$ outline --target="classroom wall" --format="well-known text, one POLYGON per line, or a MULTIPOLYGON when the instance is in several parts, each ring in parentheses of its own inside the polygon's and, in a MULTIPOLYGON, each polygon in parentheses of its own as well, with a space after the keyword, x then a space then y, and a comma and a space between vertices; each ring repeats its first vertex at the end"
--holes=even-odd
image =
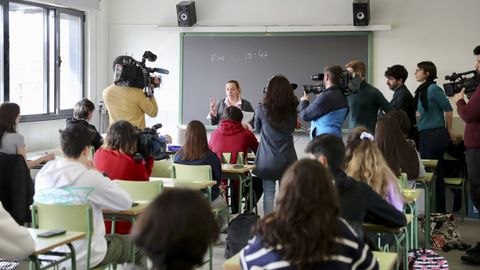
MULTIPOLYGON (((413 93, 418 84, 414 80, 413 74, 417 63, 424 60, 431 60, 437 64, 441 78, 455 71, 459 72, 473 69, 475 59, 472 54, 473 47, 480 44, 477 27, 480 23, 480 17, 477 13, 480 8, 480 1, 476 0, 453 1, 449 0, 371 0, 371 24, 391 24, 392 30, 374 32, 373 42, 373 83, 390 99, 393 93, 385 86, 384 73, 386 67, 399 63, 405 65, 410 74, 407 85, 413 93)), ((101 90, 111 82, 111 62, 115 56, 126 53, 138 59, 145 50, 151 50, 159 56, 157 62, 149 65, 169 69, 171 74, 163 76, 162 88, 155 95, 159 104, 159 115, 154 119, 147 119, 148 125, 160 122, 165 125, 162 131, 167 132, 176 137, 180 134, 175 127, 178 123, 180 50, 179 41, 179 33, 182 29, 177 27, 175 5, 180 1, 164 0, 160 1, 146 0, 101 0, 100 5, 100 12, 95 18, 98 23, 93 30, 96 34, 90 44, 97 52, 92 62, 90 75, 93 82, 89 84, 89 96, 96 100, 101 99, 101 90)), ((261 1, 247 0, 242 1, 230 0, 196 0, 197 26, 219 27, 230 26, 246 30, 248 26, 275 25, 289 25, 293 27, 301 25, 352 25, 351 0, 309 0, 285 1, 265 0, 261 1)), ((207 115, 209 104, 192 104, 188 106, 204 106, 207 115)), ((462 131, 462 125, 456 121, 457 132, 462 131)), ((223 85, 219 85, 218 92, 224 92, 223 85)), ((32 132, 25 137, 35 136, 32 132)))

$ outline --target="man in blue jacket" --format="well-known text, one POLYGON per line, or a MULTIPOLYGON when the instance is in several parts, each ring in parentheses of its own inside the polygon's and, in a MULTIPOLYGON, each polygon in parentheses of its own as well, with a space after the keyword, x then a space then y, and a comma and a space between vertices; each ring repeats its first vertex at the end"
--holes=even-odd
POLYGON ((341 128, 349 110, 347 100, 342 90, 339 86, 343 71, 341 67, 337 65, 324 67, 324 76, 323 80, 326 89, 319 93, 313 102, 314 103, 309 104, 309 97, 305 91, 301 101, 301 107, 300 116, 303 121, 311 121, 310 134, 310 139, 323 134, 334 134, 341 138, 341 128))

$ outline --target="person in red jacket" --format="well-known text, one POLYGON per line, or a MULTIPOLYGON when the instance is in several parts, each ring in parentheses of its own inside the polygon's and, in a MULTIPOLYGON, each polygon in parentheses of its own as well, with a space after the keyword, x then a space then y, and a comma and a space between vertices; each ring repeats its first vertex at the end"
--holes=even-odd
MULTIPOLYGON (((242 124, 243 114, 239 108, 235 106, 231 106, 226 108, 223 114, 223 119, 216 130, 214 130, 210 137, 209 143, 209 147, 222 161, 222 153, 231 153, 230 164, 237 164, 237 157, 239 152, 243 152, 245 159, 247 153, 250 151, 256 152, 259 144, 253 132, 244 128, 242 124)), ((238 206, 236 202, 238 202, 238 182, 235 181, 232 192, 232 212, 234 213, 238 212, 238 206)), ((255 195, 256 193, 258 199, 262 193, 261 186, 256 188, 254 183, 255 195)), ((258 182, 261 184, 258 180, 253 182, 258 182)), ((243 161, 239 163, 244 163, 243 161)))
MULTIPOLYGON (((123 120, 119 120, 111 125, 106 136, 103 146, 97 150, 94 156, 94 164, 96 169, 113 180, 148 181, 151 174, 154 161, 152 157, 147 157, 138 161, 134 160, 134 156, 137 151, 137 131, 135 127, 127 121, 123 120)), ((117 222, 115 233, 122 234, 128 234, 130 231, 131 224, 128 222, 117 222)), ((105 221, 106 229, 107 233, 110 233, 110 221, 105 221)))
MULTIPOLYGON (((464 140, 466 148, 466 159, 468 175, 468 180, 470 183, 470 192, 473 203, 476 208, 480 210, 480 171, 479 167, 480 161, 480 85, 478 85, 474 91, 466 94, 469 100, 468 103, 464 100, 464 95, 465 89, 455 95, 453 99, 457 107, 457 111, 460 117, 465 123, 464 140)), ((480 265, 480 242, 477 242, 477 245, 468 251, 466 256, 461 256, 461 261, 476 265, 480 265)), ((477 59, 476 66, 477 76, 480 76, 480 46, 477 46, 473 52, 477 59)))

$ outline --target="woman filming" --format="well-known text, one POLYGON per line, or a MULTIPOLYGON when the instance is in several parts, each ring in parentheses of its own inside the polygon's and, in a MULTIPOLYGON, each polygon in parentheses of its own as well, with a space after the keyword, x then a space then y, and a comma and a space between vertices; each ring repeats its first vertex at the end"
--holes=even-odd
POLYGON ((255 112, 250 102, 246 100, 241 97, 241 89, 238 81, 234 80, 230 80, 225 84, 226 97, 222 99, 217 102, 215 98, 211 98, 210 103, 210 111, 206 119, 210 119, 211 125, 217 125, 219 121, 223 120, 223 113, 225 109, 231 106, 235 106, 239 108, 243 111, 250 112, 255 112))

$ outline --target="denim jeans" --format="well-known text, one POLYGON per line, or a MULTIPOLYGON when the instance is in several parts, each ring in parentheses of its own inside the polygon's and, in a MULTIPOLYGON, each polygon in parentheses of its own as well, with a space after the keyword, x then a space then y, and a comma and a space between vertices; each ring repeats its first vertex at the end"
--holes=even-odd
POLYGON ((435 182, 436 208, 436 212, 445 213, 446 211, 445 195, 444 174, 444 160, 443 156, 446 149, 448 145, 449 139, 449 135, 447 129, 443 127, 441 128, 437 128, 425 130, 420 131, 419 138, 419 148, 422 159, 434 159, 438 160, 437 166, 435 172, 436 177, 435 182))
POLYGON ((276 185, 277 180, 269 180, 263 179, 263 183, 264 209, 264 215, 273 212, 274 208, 275 195, 276 185))

